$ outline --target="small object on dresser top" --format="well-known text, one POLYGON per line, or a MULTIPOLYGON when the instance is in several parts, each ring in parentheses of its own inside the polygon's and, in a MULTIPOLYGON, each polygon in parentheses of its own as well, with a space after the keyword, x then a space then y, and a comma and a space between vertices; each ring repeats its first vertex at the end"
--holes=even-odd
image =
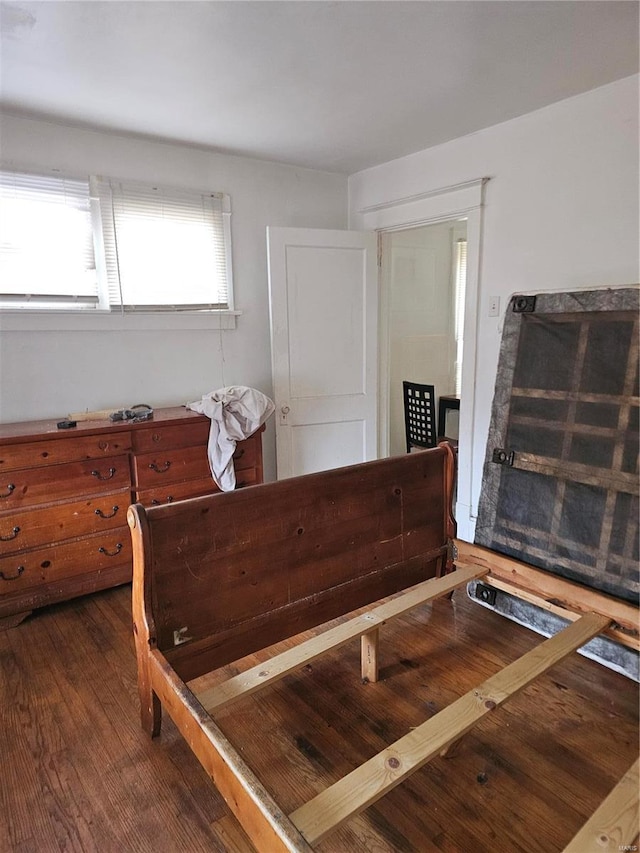
POLYGON ((133 422, 134 423, 153 419, 153 408, 147 404, 137 404, 129 408, 120 410, 113 412, 109 415, 109 419, 114 422, 123 421, 133 422))

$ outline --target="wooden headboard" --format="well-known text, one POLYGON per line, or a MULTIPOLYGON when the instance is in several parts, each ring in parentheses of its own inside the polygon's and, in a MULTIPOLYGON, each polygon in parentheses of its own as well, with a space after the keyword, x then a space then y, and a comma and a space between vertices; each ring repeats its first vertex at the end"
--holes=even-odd
POLYGON ((450 508, 455 463, 451 449, 446 444, 431 451, 387 459, 151 508, 135 504, 128 510, 134 548, 134 596, 145 603, 149 637, 182 679, 187 680, 395 592, 446 572, 449 543, 456 531, 450 508))

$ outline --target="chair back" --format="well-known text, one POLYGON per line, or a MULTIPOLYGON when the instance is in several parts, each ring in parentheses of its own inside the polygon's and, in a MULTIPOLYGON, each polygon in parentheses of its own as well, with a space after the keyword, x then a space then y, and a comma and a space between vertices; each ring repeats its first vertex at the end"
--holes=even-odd
POLYGON ((435 385, 422 384, 403 381, 403 389, 405 429, 407 452, 411 452, 412 447, 428 448, 435 447, 437 443, 435 405, 435 385))

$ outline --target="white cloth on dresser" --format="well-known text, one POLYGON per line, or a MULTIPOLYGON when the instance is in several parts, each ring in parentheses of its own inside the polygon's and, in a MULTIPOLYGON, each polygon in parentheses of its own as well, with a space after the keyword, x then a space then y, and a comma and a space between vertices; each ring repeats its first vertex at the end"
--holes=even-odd
POLYGON ((236 480, 232 456, 235 450, 237 441, 248 438, 265 422, 275 409, 273 401, 258 390, 244 386, 229 386, 204 395, 201 400, 187 404, 186 408, 208 416, 211 421, 208 444, 208 457, 212 475, 219 488, 223 491, 230 491, 235 488, 236 480))

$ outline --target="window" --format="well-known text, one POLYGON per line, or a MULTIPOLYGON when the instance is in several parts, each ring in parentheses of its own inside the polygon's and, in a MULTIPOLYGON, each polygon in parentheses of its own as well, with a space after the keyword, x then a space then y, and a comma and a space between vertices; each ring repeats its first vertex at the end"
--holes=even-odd
POLYGON ((0 172, 0 303, 12 307, 26 306, 35 307, 59 306, 96 307, 98 300, 98 284, 96 274, 88 181, 4 172, 0 172))
POLYGON ((455 395, 460 397, 462 385, 463 341, 465 305, 467 258, 467 239, 460 238, 455 241, 454 276, 455 328, 456 351, 455 374, 455 395))
POLYGON ((222 193, 199 193, 101 178, 78 180, 3 172, 0 176, 0 306, 7 307, 59 307, 114 311, 224 311, 232 308, 229 198, 222 193))
POLYGON ((219 193, 198 194, 173 189, 100 179, 91 179, 92 194, 97 200, 104 247, 105 276, 109 304, 127 310, 231 309, 228 198, 219 193))

